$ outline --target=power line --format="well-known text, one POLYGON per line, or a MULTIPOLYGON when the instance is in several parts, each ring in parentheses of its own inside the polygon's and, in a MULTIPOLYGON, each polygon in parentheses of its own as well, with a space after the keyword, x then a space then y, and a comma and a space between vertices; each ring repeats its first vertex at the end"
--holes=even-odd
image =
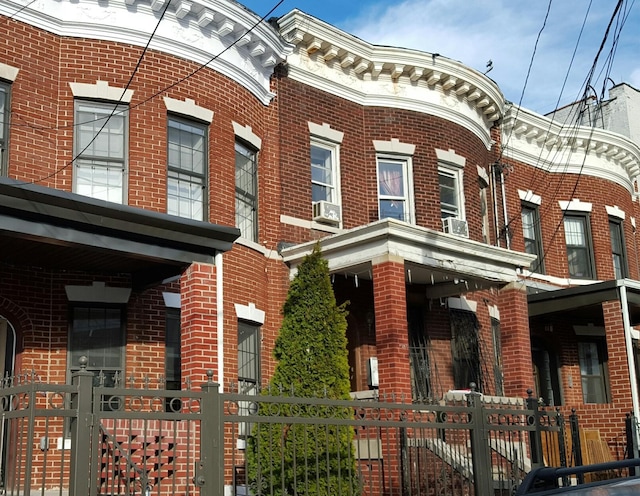
MULTIPOLYGON (((110 118, 115 115, 130 111, 150 101, 184 82, 194 76, 237 44, 240 40, 240 38, 234 41, 222 50, 188 74, 134 105, 129 105, 125 110, 118 110, 117 107, 122 103, 122 99, 132 82, 134 77, 140 66, 143 58, 146 53, 153 38, 171 2, 167 1, 164 11, 148 41, 123 92, 111 113, 91 141, 67 163, 60 168, 45 176, 22 184, 29 184, 38 183, 53 177, 70 166, 87 150, 107 124, 110 118)), ((277 4, 272 8, 247 30, 246 35, 252 32, 260 25, 285 1, 279 0, 277 4)), ((60 129, 66 127, 74 127, 103 119, 103 118, 80 123, 76 123, 71 126, 62 126, 50 129, 60 129)))

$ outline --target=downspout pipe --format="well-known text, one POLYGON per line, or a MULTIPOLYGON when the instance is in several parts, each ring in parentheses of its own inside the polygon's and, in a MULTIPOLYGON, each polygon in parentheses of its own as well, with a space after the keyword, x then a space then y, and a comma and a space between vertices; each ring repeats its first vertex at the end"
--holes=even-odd
POLYGON ((217 339, 217 378, 219 386, 219 392, 223 393, 224 387, 224 308, 223 267, 223 253, 219 251, 215 253, 214 262, 216 269, 216 317, 217 339))
MULTIPOLYGON (((638 390, 637 379, 633 349, 627 294, 627 289, 624 280, 618 282, 620 289, 620 301, 622 309, 625 342, 627 354, 627 358, 631 388, 631 393, 633 414, 635 418, 634 427, 640 422, 640 403, 638 397, 638 390)), ((636 440, 633 446, 638 447, 638 431, 637 426, 634 433, 636 440)), ((638 453, 634 452, 634 457, 638 457, 638 453)))

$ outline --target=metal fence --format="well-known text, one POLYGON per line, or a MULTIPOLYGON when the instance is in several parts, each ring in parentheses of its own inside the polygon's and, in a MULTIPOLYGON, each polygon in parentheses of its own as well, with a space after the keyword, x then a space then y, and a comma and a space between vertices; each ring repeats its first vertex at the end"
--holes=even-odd
POLYGON ((511 495, 529 470, 554 455, 566 460, 564 424, 561 413, 540 411, 535 400, 492 398, 474 392, 453 394, 434 404, 409 404, 390 396, 368 400, 334 400, 322 397, 302 398, 280 391, 251 395, 236 391, 221 394, 211 378, 199 388, 177 391, 117 384, 113 387, 94 386, 94 375, 83 369, 75 374, 71 385, 45 385, 29 376, 8 381, 0 391, 2 415, 2 478, 7 495, 189 495, 198 491, 202 496, 259 495, 450 495, 511 495))

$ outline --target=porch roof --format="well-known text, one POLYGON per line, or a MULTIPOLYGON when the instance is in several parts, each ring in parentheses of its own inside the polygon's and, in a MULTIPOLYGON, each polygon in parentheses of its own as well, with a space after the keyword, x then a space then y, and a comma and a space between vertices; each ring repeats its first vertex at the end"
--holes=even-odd
POLYGON ((618 279, 598 282, 591 284, 542 292, 528 295, 528 307, 529 317, 534 317, 560 313, 567 317, 575 314, 576 319, 597 323, 603 319, 601 306, 602 302, 620 300, 620 292, 623 286, 626 290, 631 324, 635 325, 640 322, 640 282, 628 279, 618 279))
POLYGON ((81 271, 131 273, 135 287, 144 287, 179 274, 192 262, 211 262, 215 253, 228 251, 239 234, 238 228, 217 225, 94 199, 80 195, 0 177, 0 256, 4 263, 81 271))
POLYGON ((294 272, 304 257, 312 251, 316 243, 320 245, 323 255, 327 259, 330 271, 370 279, 372 263, 381 256, 390 255, 401 257, 405 262, 405 280, 410 283, 426 285, 428 298, 445 297, 477 289, 500 286, 516 281, 518 277, 517 270, 528 266, 536 258, 531 255, 485 244, 462 237, 410 224, 393 219, 384 219, 315 241, 305 243, 283 249, 281 254, 294 272))

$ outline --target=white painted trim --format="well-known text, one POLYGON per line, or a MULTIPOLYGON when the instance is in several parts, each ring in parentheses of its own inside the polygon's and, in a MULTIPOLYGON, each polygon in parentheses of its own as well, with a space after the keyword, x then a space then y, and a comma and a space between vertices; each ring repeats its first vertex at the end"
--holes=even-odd
POLYGON ((529 203, 537 205, 541 205, 542 200, 540 195, 535 194, 532 190, 525 191, 518 189, 518 192, 520 200, 529 203))
POLYGON ((341 144, 343 140, 344 134, 343 132, 333 129, 332 129, 330 125, 326 123, 319 125, 312 122, 308 122, 309 133, 313 136, 318 137, 336 143, 341 144))
POLYGON ((241 125, 234 121, 232 123, 235 135, 253 146, 255 149, 260 150, 262 143, 262 139, 255 134, 252 130, 251 126, 245 126, 241 125))
POLYGON ((0 63, 0 78, 12 82, 14 82, 19 72, 18 68, 8 65, 9 64, 0 63))
POLYGON ((255 303, 250 302, 248 305, 246 305, 235 303, 234 305, 236 313, 237 318, 241 320, 251 322, 262 325, 264 324, 266 312, 255 307, 255 303))
POLYGON ((559 122, 513 104, 505 113, 501 131, 505 145, 504 157, 519 161, 551 174, 577 174, 606 180, 626 188, 630 195, 634 194, 634 183, 640 172, 640 148, 632 140, 614 132, 587 127, 564 126, 559 122))
POLYGON ((488 310, 490 318, 500 321, 500 313, 499 309, 497 305, 488 305, 488 310))
POLYGON ((448 297, 447 302, 448 308, 453 309, 468 311, 475 313, 477 312, 477 302, 470 300, 463 296, 459 298, 453 297, 448 297))
POLYGON ((590 212, 591 212, 593 207, 592 203, 588 202, 583 202, 578 199, 573 199, 570 201, 558 201, 559 205, 562 211, 590 212))
POLYGON ((44 1, 31 4, 27 10, 13 0, 3 0, 0 4, 0 15, 11 16, 17 20, 59 36, 111 41, 137 47, 146 47, 151 38, 150 48, 216 71, 245 88, 263 104, 267 106, 276 95, 270 91, 270 77, 273 73, 274 66, 286 59, 293 49, 268 22, 260 22, 260 17, 237 2, 210 0, 193 0, 181 2, 172 2, 162 22, 158 26, 157 11, 165 2, 131 0, 112 2, 53 2, 44 1), (251 43, 231 45, 238 40, 246 37, 249 28, 251 43))
POLYGON ((634 217, 630 217, 630 221, 632 225, 633 228, 636 229, 636 218, 634 217))
POLYGON ((465 198, 464 191, 464 168, 454 165, 452 166, 448 161, 447 163, 438 163, 438 171, 446 172, 455 176, 458 200, 458 213, 456 218, 463 220, 466 220, 465 198))
POLYGON ((196 105, 194 100, 186 98, 184 101, 167 97, 163 97, 164 102, 167 109, 170 112, 194 118, 206 122, 210 124, 213 120, 214 113, 212 110, 196 105))
POLYGON ((416 146, 412 144, 402 143, 397 138, 393 138, 389 141, 377 140, 373 140, 373 145, 376 152, 381 153, 386 153, 399 155, 412 156, 414 155, 416 146))
MULTIPOLYGON (((411 224, 416 224, 415 199, 413 177, 412 154, 408 154, 396 155, 390 152, 384 153, 378 152, 376 159, 376 177, 378 204, 378 216, 380 217, 380 174, 380 162, 384 160, 403 164, 403 178, 404 182, 403 187, 405 190, 404 200, 406 204, 405 214, 406 218, 402 220, 411 224)), ((387 195, 386 199, 393 195, 387 195)), ((413 145, 404 145, 407 146, 415 146, 413 145)))
POLYGON ((74 302, 84 302, 107 303, 126 304, 129 300, 131 293, 131 288, 111 287, 106 287, 105 282, 96 281, 90 286, 66 285, 65 290, 68 300, 74 302))
POLYGON ((181 297, 180 293, 164 292, 162 293, 163 297, 164 303, 167 308, 174 308, 181 309, 181 297))
POLYGON ((108 82, 99 80, 94 84, 70 82, 69 84, 74 98, 85 98, 97 100, 103 100, 124 103, 130 103, 134 92, 133 90, 110 86, 108 82))
POLYGON ((466 158, 458 154, 452 149, 447 150, 435 149, 437 159, 442 165, 458 167, 459 168, 464 168, 466 164, 466 158))
POLYGON ((626 213, 617 206, 610 206, 606 205, 605 208, 607 212, 607 214, 611 217, 615 217, 624 220, 626 216, 626 213))

